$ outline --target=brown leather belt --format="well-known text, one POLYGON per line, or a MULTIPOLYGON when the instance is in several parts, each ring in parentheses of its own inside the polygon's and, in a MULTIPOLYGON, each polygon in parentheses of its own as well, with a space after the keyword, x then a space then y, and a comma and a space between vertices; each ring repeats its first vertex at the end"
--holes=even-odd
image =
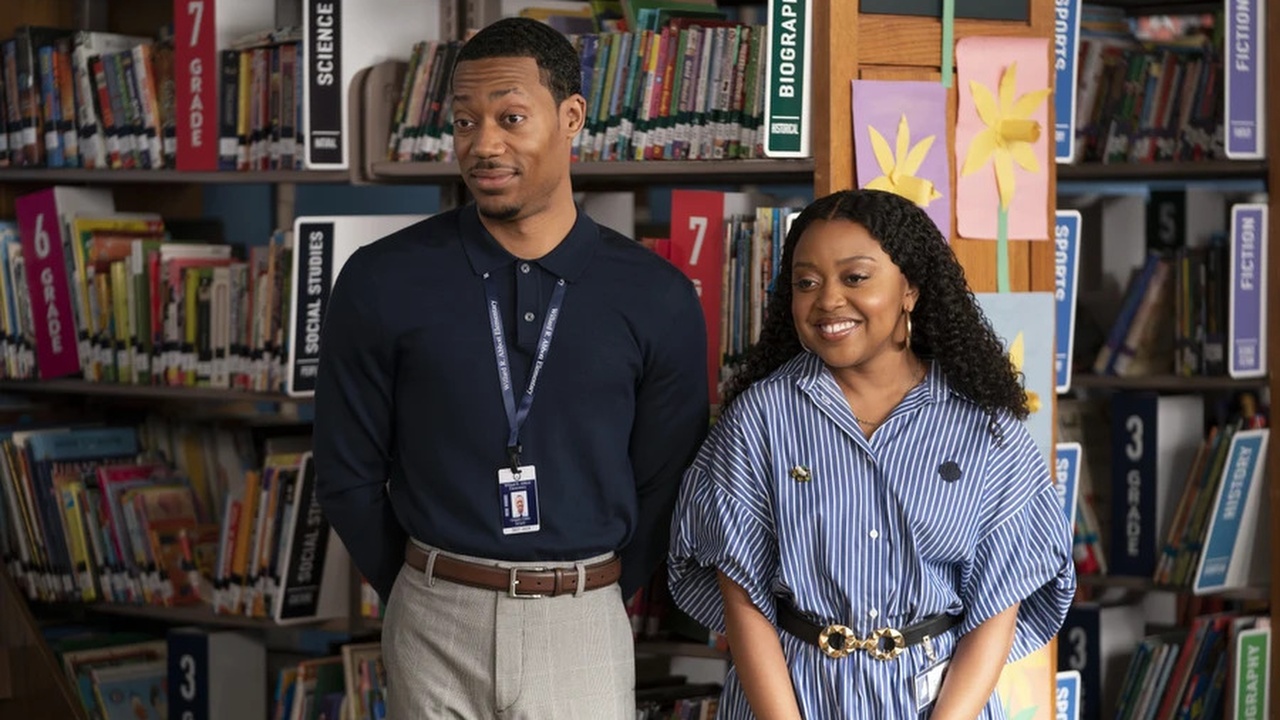
MULTIPOLYGON (((508 568, 465 561, 441 553, 436 555, 431 577, 473 587, 507 592, 510 597, 533 598, 574 594, 577 590, 578 574, 574 567, 541 569, 533 568, 508 568)), ((621 576, 621 560, 615 557, 606 561, 584 566, 584 591, 589 591, 615 584, 621 576)), ((425 572, 428 560, 428 552, 410 542, 406 549, 405 562, 414 569, 425 572)))

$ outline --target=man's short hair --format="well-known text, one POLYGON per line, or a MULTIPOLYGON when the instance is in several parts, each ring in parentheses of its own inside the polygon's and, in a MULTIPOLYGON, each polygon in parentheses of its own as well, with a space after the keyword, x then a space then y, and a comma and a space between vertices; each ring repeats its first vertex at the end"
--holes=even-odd
POLYGON ((553 28, 539 21, 521 17, 500 19, 485 27, 465 43, 458 54, 457 63, 488 58, 527 57, 534 59, 539 69, 542 82, 550 91, 557 105, 572 95, 581 93, 581 69, 579 55, 566 37, 553 28))

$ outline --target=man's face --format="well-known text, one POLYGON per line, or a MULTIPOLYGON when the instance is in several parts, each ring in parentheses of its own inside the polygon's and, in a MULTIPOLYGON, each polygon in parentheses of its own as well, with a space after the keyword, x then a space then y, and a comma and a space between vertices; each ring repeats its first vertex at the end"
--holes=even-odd
POLYGON ((548 209, 555 191, 568 180, 572 138, 583 124, 585 101, 577 94, 558 104, 542 81, 535 59, 526 57, 502 57, 459 62, 454 72, 452 105, 454 146, 462 176, 482 215, 501 222, 526 218, 548 209))

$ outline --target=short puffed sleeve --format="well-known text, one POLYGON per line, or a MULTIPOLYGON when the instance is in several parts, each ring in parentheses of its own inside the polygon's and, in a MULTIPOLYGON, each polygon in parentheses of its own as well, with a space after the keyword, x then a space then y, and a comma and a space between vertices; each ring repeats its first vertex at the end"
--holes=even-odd
POLYGON ((672 522, 672 532, 667 564, 669 589, 676 605, 705 627, 718 632, 725 632, 723 603, 717 579, 717 569, 744 589, 755 606, 771 621, 775 618, 774 588, 778 575, 779 561, 772 499, 763 447, 763 426, 746 405, 747 396, 741 397, 718 419, 689 469, 684 474, 672 522))
POLYGON ((1013 645, 1008 662, 1012 662, 1042 647, 1060 630, 1075 593, 1076 579, 1072 556, 1072 530, 1054 488, 1047 463, 1023 424, 1009 415, 999 419, 1001 437, 994 440, 986 465, 974 556, 961 578, 961 596, 967 613, 959 631, 963 634, 1016 603, 1020 602, 1013 645))

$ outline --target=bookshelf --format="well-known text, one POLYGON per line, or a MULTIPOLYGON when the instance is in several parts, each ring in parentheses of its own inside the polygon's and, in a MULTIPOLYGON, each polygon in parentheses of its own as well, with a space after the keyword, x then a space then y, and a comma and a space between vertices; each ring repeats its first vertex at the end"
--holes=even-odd
MULTIPOLYGON (((1078 581, 1081 586, 1100 588, 1112 588, 1141 593, 1161 592, 1179 594, 1186 594, 1186 589, 1182 587, 1160 585, 1147 578, 1119 577, 1105 575, 1079 574, 1078 581)), ((1253 601, 1268 601, 1270 590, 1265 587, 1247 587, 1216 593, 1216 597, 1230 600, 1253 601)))
POLYGON ((50 169, 0 168, 0 184, 155 184, 159 185, 256 184, 323 184, 346 183, 349 175, 342 171, 289 170, 275 170, 252 172, 228 171, 215 171, 209 172, 166 170, 50 169))
MULTIPOLYGON (((812 179, 815 164, 807 160, 674 160, 670 161, 590 161, 573 163, 571 170, 575 189, 581 189, 658 184, 720 184, 809 183, 812 179)), ((458 179, 454 163, 378 161, 372 164, 372 177, 379 183, 449 182, 458 179)))
MULTIPOLYGON (((815 195, 854 185, 850 78, 936 81, 951 68, 942 68, 941 29, 936 19, 862 15, 854 3, 817 2, 813 7, 815 85, 813 99, 813 147, 826 150, 815 154, 815 195)), ((1057 164, 1051 174, 1049 196, 1057 195, 1057 183, 1071 183, 1073 191, 1110 183, 1163 185, 1236 181, 1237 186, 1255 182, 1268 188, 1280 187, 1280 163, 1248 160, 1209 160, 1182 162, 1057 164)), ((1274 399, 1280 386, 1280 321, 1275 312, 1269 314, 1267 335, 1269 365, 1267 377, 1259 380, 1172 377, 1116 378, 1076 374, 1071 388, 1106 390, 1140 389, 1174 393, 1200 393, 1265 388, 1274 399)), ((1013 291, 1054 290, 1052 243, 1010 243, 1010 270, 1013 291)), ((973 34, 1052 37, 1052 6, 1032 0, 1028 24, 957 20, 953 29, 957 39, 973 34)), ((990 243, 957 238, 953 224, 952 243, 976 292, 995 289, 995 258, 990 243)), ((1268 587, 1255 587, 1229 593, 1233 599, 1269 602, 1273 624, 1280 601, 1280 527, 1273 521, 1258 530, 1267 534, 1273 583, 1268 587)), ((1146 0, 1103 0, 1098 4, 1122 8, 1128 14, 1172 12, 1222 12, 1223 3, 1146 0)), ((1272 78, 1280 76, 1280 21, 1270 12, 1265 30, 1266 74, 1272 78)), ((1266 492, 1262 496, 1273 518, 1280 517, 1280 495, 1274 483, 1280 478, 1280 453, 1273 448, 1268 452, 1266 492)), ((1266 143, 1272 154, 1280 145, 1280 94, 1269 90, 1266 101, 1266 143)), ((1280 231, 1272 220, 1266 241, 1269 254, 1267 271, 1270 289, 1280 287, 1280 231)), ((1104 585, 1142 592, 1156 589, 1150 581, 1081 577, 1081 586, 1104 585)), ((1270 687, 1280 687, 1280 653, 1273 644, 1270 661, 1270 687)), ((948 93, 948 124, 954 124, 956 109, 955 89, 948 93)), ((1273 190, 1268 202, 1273 219, 1280 208, 1280 198, 1273 190)), ((1054 213, 1052 202, 1045 212, 1054 213)))
POLYGON ((292 397, 283 393, 271 392, 254 392, 228 389, 195 387, 146 386, 67 378, 44 380, 0 380, 0 392, 6 393, 114 398, 125 400, 156 400, 197 403, 225 402, 248 403, 293 403, 308 404, 312 401, 306 397, 292 397))
POLYGON ((1154 375, 1130 377, 1088 374, 1084 373, 1072 375, 1072 389, 1151 390, 1165 392, 1184 392, 1188 393, 1256 389, 1266 386, 1270 380, 1264 379, 1238 379, 1227 377, 1207 376, 1154 375))
MULTIPOLYGON (((1112 163, 1086 162, 1056 166, 1058 181, 1071 184, 1072 193, 1105 195, 1109 183, 1119 187, 1148 186, 1149 190, 1177 188, 1181 185, 1208 193, 1220 188, 1223 194, 1268 192, 1265 202, 1272 218, 1280 208, 1280 196, 1276 195, 1280 180, 1280 164, 1264 160, 1211 159, 1199 161, 1112 163)), ((1268 313, 1266 332, 1267 364, 1265 377, 1253 379, 1159 375, 1143 377, 1116 377, 1077 373, 1072 377, 1071 390, 1094 391, 1100 402, 1109 402, 1107 393, 1115 391, 1153 391, 1161 395, 1206 395, 1206 403, 1239 391, 1265 392, 1273 401, 1280 386, 1280 346, 1275 335, 1280 330, 1274 310, 1268 313)), ((1214 593, 1211 600, 1241 601, 1248 607, 1270 607, 1265 612, 1275 624, 1280 598, 1280 532, 1274 520, 1280 510, 1280 497, 1276 484, 1280 479, 1280 453, 1269 445, 1259 490, 1262 507, 1257 530, 1268 549, 1271 582, 1214 593)), ((1081 589, 1095 592, 1116 589, 1139 595, 1152 592, 1175 593, 1181 601, 1198 600, 1187 587, 1164 587, 1147 578, 1080 575, 1081 589)), ((1130 0, 1104 0, 1100 5, 1122 9, 1128 16, 1167 13, 1222 13, 1223 3, 1130 0)), ((1258 42, 1265 47, 1265 76, 1275 78, 1280 71, 1280 24, 1270 11, 1258 42)), ((1272 299, 1280 277, 1280 262, 1275 255, 1280 246, 1280 232, 1271 221, 1264 241, 1269 256, 1264 271, 1272 299)), ((1269 87, 1265 94, 1265 143, 1269 154, 1275 154, 1280 138, 1274 120, 1280 109, 1280 94, 1269 87)), ((1279 653, 1273 643, 1269 660, 1269 687, 1280 687, 1279 653)), ((1093 483, 1108 482, 1113 498, 1117 487, 1110 478, 1094 476, 1093 483)), ((1180 467, 1175 486, 1180 494, 1186 469, 1180 467)), ((1123 244, 1131 238, 1115 237, 1116 244, 1123 244)), ((1277 715, 1274 698, 1270 716, 1277 715)))
POLYGON ((1157 181, 1195 181, 1229 179, 1265 179, 1267 175, 1267 163, 1263 161, 1229 160, 1210 160, 1197 162, 1103 163, 1083 163, 1056 166, 1058 179, 1065 181, 1109 181, 1132 180, 1157 181))

